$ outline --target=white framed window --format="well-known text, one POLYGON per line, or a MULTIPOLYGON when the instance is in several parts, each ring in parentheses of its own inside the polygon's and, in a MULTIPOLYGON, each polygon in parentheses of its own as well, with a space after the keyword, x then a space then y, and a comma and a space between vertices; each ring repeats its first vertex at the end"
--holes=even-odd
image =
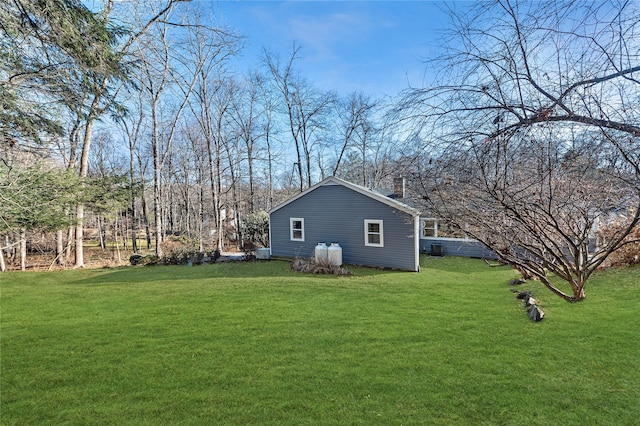
POLYGON ((378 247, 384 247, 384 243, 383 220, 364 220, 365 246, 378 247))
POLYGON ((304 232, 304 218, 290 218, 290 241, 305 241, 304 232))
MULTIPOLYGON (((468 239, 465 233, 461 230, 452 229, 447 223, 434 218, 421 219, 421 238, 433 238, 456 239, 468 239)), ((468 224, 465 224, 465 229, 468 229, 468 224)))
POLYGON ((433 237, 437 237, 437 220, 435 219, 423 219, 422 222, 422 237, 425 238, 433 237))

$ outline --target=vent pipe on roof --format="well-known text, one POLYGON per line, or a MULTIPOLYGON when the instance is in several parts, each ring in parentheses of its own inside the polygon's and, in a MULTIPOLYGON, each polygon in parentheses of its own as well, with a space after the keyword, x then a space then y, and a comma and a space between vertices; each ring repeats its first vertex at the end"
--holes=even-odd
POLYGON ((404 198, 405 196, 405 178, 403 177, 396 177, 398 178, 394 178, 394 198, 398 199, 399 198, 404 198))

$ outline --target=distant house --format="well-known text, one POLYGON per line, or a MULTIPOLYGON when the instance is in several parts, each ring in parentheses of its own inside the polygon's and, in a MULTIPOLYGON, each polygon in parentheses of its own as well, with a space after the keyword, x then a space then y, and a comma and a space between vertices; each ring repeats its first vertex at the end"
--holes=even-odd
POLYGON ((380 193, 335 177, 329 177, 274 208, 270 213, 270 241, 271 255, 275 257, 300 258, 309 258, 313 256, 315 247, 320 242, 341 244, 343 263, 397 269, 412 271, 419 271, 420 233, 420 219, 418 210, 408 205, 380 193))

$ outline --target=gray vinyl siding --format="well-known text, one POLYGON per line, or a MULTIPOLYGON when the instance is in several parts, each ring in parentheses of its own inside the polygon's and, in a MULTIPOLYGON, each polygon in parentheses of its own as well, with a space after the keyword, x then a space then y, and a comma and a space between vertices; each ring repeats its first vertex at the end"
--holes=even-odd
POLYGON ((417 261, 414 227, 414 217, 381 202, 341 185, 324 185, 318 187, 301 197, 272 212, 270 218, 271 254, 276 257, 301 258, 313 258, 315 246, 320 242, 329 243, 338 242, 342 249, 343 263, 409 270, 415 270, 417 261), (383 220, 384 247, 373 247, 365 246, 364 219, 383 220), (290 241, 290 221, 291 217, 304 218, 304 226, 305 242, 290 241))
POLYGON ((419 243, 421 252, 431 254, 431 244, 442 244, 444 256, 456 256, 476 258, 496 259, 495 254, 478 241, 471 240, 457 239, 422 238, 421 238, 419 243))

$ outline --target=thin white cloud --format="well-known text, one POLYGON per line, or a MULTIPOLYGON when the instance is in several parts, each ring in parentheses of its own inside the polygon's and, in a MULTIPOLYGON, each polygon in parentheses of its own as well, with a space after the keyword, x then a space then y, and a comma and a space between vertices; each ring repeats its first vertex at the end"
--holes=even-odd
POLYGON ((372 23, 364 16, 354 13, 334 13, 322 16, 298 16, 290 20, 290 37, 298 42, 312 53, 316 60, 334 59, 338 57, 336 50, 342 48, 346 45, 354 46, 366 39, 373 29, 372 23))
POLYGON ((438 16, 431 2, 322 1, 243 1, 239 2, 220 2, 229 14, 231 24, 236 23, 247 37, 246 58, 261 56, 263 48, 275 54, 283 60, 288 58, 294 43, 302 48, 296 70, 320 87, 345 92, 356 90, 393 95, 409 81, 413 84, 421 83, 425 67, 419 63, 426 51, 425 43, 431 38, 433 19, 438 16))

